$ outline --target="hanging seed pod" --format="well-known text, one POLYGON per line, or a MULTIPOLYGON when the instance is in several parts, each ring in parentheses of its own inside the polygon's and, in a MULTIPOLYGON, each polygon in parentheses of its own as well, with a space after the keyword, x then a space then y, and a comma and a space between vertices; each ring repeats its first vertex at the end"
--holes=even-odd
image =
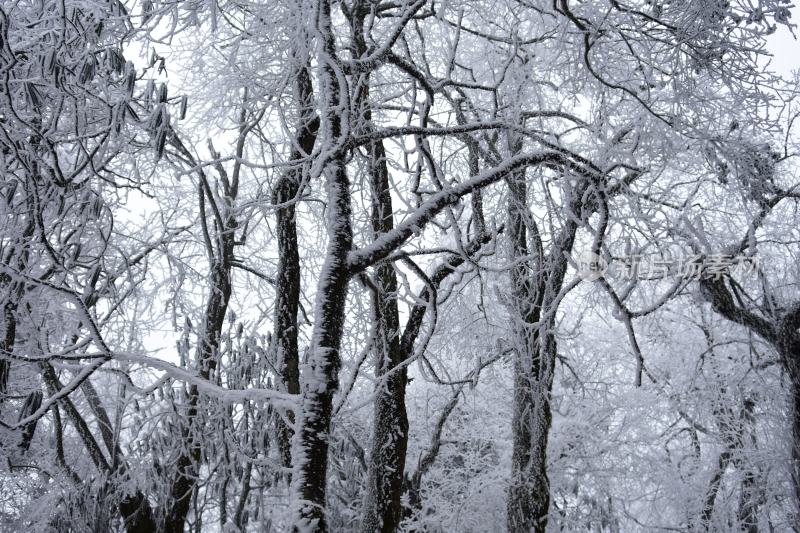
POLYGON ((127 94, 129 98, 133 96, 133 91, 135 86, 136 78, 136 72, 132 62, 128 61, 125 65, 126 78, 125 81, 125 87, 127 94))
POLYGON ((151 19, 154 8, 152 0, 144 0, 142 7, 142 15, 143 23, 147 23, 151 19))
POLYGON ((149 66, 151 67, 156 64, 154 63, 156 62, 158 57, 154 48, 151 48, 150 51, 148 62, 149 66))
POLYGON ((113 127, 116 134, 120 133, 124 119, 125 113, 125 105, 118 105, 114 108, 113 119, 113 127))
POLYGON ((157 159, 161 159, 165 148, 168 128, 169 124, 169 118, 168 111, 164 108, 162 108, 162 113, 163 115, 161 124, 156 137, 156 153, 157 159))
POLYGON ((10 203, 13 199, 16 193, 18 182, 14 180, 9 182, 5 193, 6 201, 10 203))
POLYGON ((117 111, 116 106, 111 106, 108 110, 108 125, 110 129, 116 131, 117 111))
POLYGON ((141 120, 138 115, 130 104, 126 104, 125 107, 125 113, 126 115, 130 115, 136 122, 141 122, 141 120))
POLYGON ((181 96, 180 105, 179 119, 181 120, 185 119, 187 110, 188 98, 186 95, 181 96))
POLYGON ((57 57, 55 49, 52 49, 47 56, 44 67, 44 71, 52 75, 55 74, 57 63, 56 64, 57 57))
POLYGON ((89 286, 95 286, 97 283, 100 277, 101 271, 102 271, 99 265, 93 269, 92 275, 90 279, 89 286))
POLYGON ((159 105, 154 111, 151 115, 148 125, 148 129, 151 133, 155 134, 162 124, 162 118, 163 106, 159 105))
POLYGON ((93 216, 98 217, 102 214, 103 207, 103 203, 101 199, 99 197, 95 197, 92 203, 92 212, 93 216))
POLYGON ((39 110, 41 103, 41 99, 36 88, 33 84, 28 82, 29 83, 25 83, 25 87, 28 99, 34 109, 39 110))
POLYGON ((89 56, 84 63, 79 76, 79 83, 83 84, 89 81, 94 78, 96 70, 96 64, 94 56, 89 56))
POLYGON ((110 70, 118 74, 122 73, 125 63, 124 59, 121 53, 117 50, 113 48, 108 48, 105 53, 107 65, 110 70))
POLYGON ((159 88, 158 103, 165 103, 167 100, 167 87, 165 83, 161 83, 159 88))
POLYGON ((80 243, 76 243, 72 249, 72 253, 70 258, 73 265, 79 261, 81 255, 82 249, 82 247, 80 243))
POLYGON ((144 105, 145 109, 150 109, 152 100, 152 95, 154 91, 154 87, 155 85, 152 79, 150 81, 149 79, 144 92, 144 105))
POLYGON ((86 213, 89 207, 89 203, 84 197, 81 202, 78 205, 78 216, 83 217, 86 213))

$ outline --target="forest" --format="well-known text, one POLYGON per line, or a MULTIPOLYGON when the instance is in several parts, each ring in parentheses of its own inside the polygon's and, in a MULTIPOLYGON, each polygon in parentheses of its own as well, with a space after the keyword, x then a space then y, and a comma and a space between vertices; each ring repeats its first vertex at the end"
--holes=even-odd
POLYGON ((773 68, 770 38, 782 31, 796 47, 791 0, 0 0, 0 531, 11 533, 312 533, 799 532, 800 513, 800 68, 789 75, 773 68))

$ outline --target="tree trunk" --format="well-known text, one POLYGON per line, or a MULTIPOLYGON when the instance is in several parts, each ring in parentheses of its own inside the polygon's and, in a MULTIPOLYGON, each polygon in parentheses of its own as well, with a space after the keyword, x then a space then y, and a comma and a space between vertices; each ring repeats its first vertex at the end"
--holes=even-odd
POLYGON ((319 56, 321 93, 324 97, 321 122, 327 146, 322 152, 326 158, 324 171, 327 202, 327 226, 328 244, 318 283, 309 364, 301 376, 301 402, 297 431, 293 440, 291 497, 292 501, 293 529, 297 533, 326 532, 326 482, 333 397, 338 388, 338 374, 341 364, 339 351, 342 337, 346 300, 350 271, 347 257, 353 245, 350 187, 345 164, 345 154, 339 142, 342 135, 342 120, 340 114, 340 94, 348 89, 339 85, 341 79, 331 26, 331 9, 329 0, 319 0, 316 4, 317 47, 319 56))
MULTIPOLYGON (((199 420, 200 416, 199 407, 201 400, 199 391, 196 385, 190 385, 189 390, 185 425, 182 430, 183 436, 182 441, 183 451, 176 463, 176 478, 172 485, 168 502, 168 509, 163 529, 164 533, 183 533, 193 494, 198 478, 202 447, 202 428, 199 420)), ((200 367, 199 372, 202 379, 208 380, 217 364, 218 351, 224 319, 231 292, 230 277, 230 263, 218 259, 212 267, 211 280, 206 308, 203 333, 197 349, 197 361, 200 367)), ((230 256, 232 260, 232 244, 231 242, 230 256)), ((229 235, 233 237, 232 229, 229 235)))
POLYGON ((795 502, 797 516, 800 517, 800 335, 795 331, 784 331, 778 342, 778 351, 782 359, 790 381, 790 386, 789 390, 790 412, 792 431, 790 472, 794 490, 795 502))
MULTIPOLYGON (((222 212, 222 226, 216 236, 216 246, 209 242, 209 253, 211 257, 209 291, 206 302, 203 324, 196 352, 196 360, 200 377, 208 381, 217 366, 223 326, 231 294, 231 272, 234 255, 235 231, 238 225, 232 210, 238 185, 235 181, 232 187, 225 186, 227 197, 222 212)), ((203 442, 200 409, 201 397, 197 386, 193 384, 189 388, 185 423, 182 429, 182 452, 176 462, 176 477, 171 486, 163 533, 183 533, 198 479, 203 442)), ((204 193, 209 201, 214 202, 209 190, 203 193, 201 184, 201 211, 204 205, 204 193)), ((206 216, 204 210, 200 216, 206 216)))
MULTIPOLYGON (((8 382, 10 370, 10 360, 6 358, 6 354, 12 352, 16 335, 16 306, 10 294, 3 307, 3 321, 4 329, 0 348, 3 353, 0 353, 0 414, 8 389, 8 382)), ((8 288, 9 292, 14 291, 10 285, 8 288)))
POLYGON ((568 265, 566 256, 572 249, 577 229, 575 219, 579 217, 583 207, 580 202, 589 185, 585 182, 572 194, 574 199, 569 208, 574 216, 565 217, 564 226, 553 240, 549 253, 545 256, 538 228, 527 207, 527 190, 524 171, 514 173, 509 179, 508 219, 507 232, 510 241, 511 283, 509 302, 511 317, 511 335, 514 345, 514 383, 512 469, 507 504, 507 528, 510 533, 544 533, 546 529, 550 497, 546 450, 552 418, 550 401, 557 351, 555 335, 555 315, 559 302, 558 297, 568 265), (534 249, 529 251, 529 239, 534 249))
MULTIPOLYGON (((790 476, 793 484, 795 512, 800 516, 800 335, 798 331, 798 319, 796 313, 790 313, 779 316, 771 316, 767 314, 768 319, 737 304, 723 279, 711 276, 701 277, 699 283, 701 296, 710 303, 715 311, 728 320, 743 326, 757 334, 773 346, 779 356, 790 381, 789 393, 791 428, 790 476)), ((797 302, 789 308, 797 308, 797 302)))
POLYGON ((344 161, 340 159, 329 164, 326 181, 328 203, 328 245, 317 288, 317 297, 314 316, 315 320, 309 364, 302 376, 302 393, 298 430, 293 439, 292 501, 295 507, 293 532, 327 532, 325 513, 328 452, 333 397, 338 387, 338 374, 341 364, 339 351, 342 337, 349 272, 346 257, 352 245, 349 187, 344 161))
POLYGON ((541 341, 538 333, 530 330, 539 328, 535 325, 525 323, 515 331, 516 340, 526 343, 515 353, 514 412, 512 424, 513 436, 512 469, 507 508, 508 531, 514 533, 544 532, 547 524, 547 515, 550 501, 546 459, 546 452, 551 421, 550 395, 556 351, 556 345, 552 333, 547 332, 547 340, 541 341))
MULTIPOLYGON (((293 59, 296 63, 294 78, 294 94, 301 112, 289 164, 293 165, 280 178, 276 184, 272 200, 278 206, 276 210, 276 232, 279 253, 275 287, 274 337, 275 341, 277 366, 281 375, 284 391, 293 394, 300 394, 298 335, 297 315, 299 307, 301 275, 297 238, 295 203, 300 192, 306 166, 300 163, 313 151, 319 125, 319 119, 313 109, 313 91, 307 57, 301 57, 299 51, 293 51, 293 59)), ((291 438, 293 431, 291 427, 295 418, 293 412, 287 412, 288 424, 279 418, 277 423, 278 435, 277 439, 283 467, 291 468, 291 438)))
MULTIPOLYGON (((402 519, 401 502, 409 427, 405 402, 407 372, 405 367, 400 366, 410 354, 401 350, 399 316, 397 300, 398 284, 393 265, 387 261, 376 265, 372 279, 372 297, 373 317, 377 324, 375 343, 375 374, 378 381, 376 386, 371 451, 369 457, 367 483, 360 527, 362 533, 388 533, 397 531, 402 519)), ((382 141, 373 141, 368 146, 368 175, 371 198, 371 226, 374 239, 394 229, 393 209, 385 149, 382 141)), ((369 12, 363 2, 353 2, 350 14, 351 33, 353 38, 352 48, 356 57, 364 57, 368 50, 364 34, 364 18, 369 12)), ((365 72, 356 83, 359 89, 355 99, 355 107, 367 133, 373 129, 370 96, 370 75, 365 72)))
POLYGON ((539 322, 542 315, 542 301, 544 294, 543 255, 540 236, 527 208, 527 189, 524 170, 510 174, 509 181, 507 236, 510 242, 510 260, 513 266, 510 271, 511 285, 509 304, 511 316, 511 335, 514 351, 514 407, 512 425, 513 442, 512 449, 512 468, 507 505, 507 529, 511 533, 545 532, 549 503, 549 482, 546 471, 546 449, 551 420, 549 397, 552 380, 554 346, 545 339, 541 345, 539 322), (531 239, 534 243, 534 250, 530 255, 528 248, 528 226, 532 231, 531 239))
MULTIPOLYGON (((10 276, 4 273, 0 277, 0 287, 5 293, 5 300, 2 311, 3 334, 0 339, 0 367, 0 415, 2 410, 8 390, 8 381, 11 367, 10 360, 6 357, 14 351, 17 325, 17 308, 26 288, 21 282, 11 280, 10 276)), ((24 273, 27 267, 29 253, 27 248, 28 242, 34 234, 35 224, 30 220, 25 226, 21 236, 20 248, 10 245, 2 260, 5 264, 10 265, 14 262, 17 270, 24 273)), ((29 207, 31 202, 27 200, 29 207)))
MULTIPOLYGON (((402 517, 401 499, 409 428, 405 401, 407 374, 406 367, 399 367, 410 354, 401 350, 399 335, 399 315, 397 303, 398 284, 392 263, 385 262, 375 266, 373 305, 374 317, 377 321, 375 360, 377 383, 374 412, 373 434, 361 528, 362 533, 380 532, 387 533, 397 531, 402 517)), ((370 145, 370 183, 372 195, 372 226, 375 237, 393 230, 392 205, 383 143, 375 142, 370 145)))

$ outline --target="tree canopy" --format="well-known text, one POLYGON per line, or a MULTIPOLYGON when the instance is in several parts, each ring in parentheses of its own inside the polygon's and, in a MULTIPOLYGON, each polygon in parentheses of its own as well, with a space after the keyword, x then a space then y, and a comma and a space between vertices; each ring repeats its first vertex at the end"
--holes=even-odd
POLYGON ((800 297, 797 138, 798 80, 770 70, 768 38, 779 29, 794 33, 789 0, 398 0, 0 0, 0 305, 0 531, 169 533, 320 532, 791 531, 800 519, 800 297))

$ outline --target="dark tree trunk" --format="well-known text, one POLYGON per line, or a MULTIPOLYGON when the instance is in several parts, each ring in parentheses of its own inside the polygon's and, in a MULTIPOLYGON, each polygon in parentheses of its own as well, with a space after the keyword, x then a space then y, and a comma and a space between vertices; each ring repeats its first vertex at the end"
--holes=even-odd
MULTIPOLYGON (((375 267, 373 305, 374 318, 377 322, 375 359, 377 383, 375 400, 373 433, 361 527, 362 533, 378 532, 387 533, 397 531, 402 517, 401 502, 408 436, 408 421, 405 402, 407 372, 405 366, 398 368, 410 354, 401 350, 399 334, 399 315, 397 303, 398 284, 392 263, 384 262, 375 267)), ((372 195, 372 226, 375 237, 393 230, 392 207, 384 149, 381 142, 370 144, 370 183, 372 195)))
POLYGON ((547 342, 552 335, 548 327, 552 321, 547 319, 545 328, 539 328, 544 292, 543 253, 540 236, 527 208, 527 189, 524 170, 509 175, 507 236, 510 244, 510 260, 513 265, 510 271, 511 288, 508 302, 511 315, 511 335, 514 352, 514 397, 512 427, 512 467, 507 504, 507 528, 510 533, 545 532, 549 503, 549 482, 546 470, 546 449, 551 420, 549 397, 552 381, 554 342, 547 342), (535 249, 529 253, 528 228, 535 249), (548 338, 540 345, 540 331, 546 331, 548 338))
POLYGON ((800 375, 795 374, 792 378, 791 392, 792 412, 792 438, 791 471, 795 495, 795 503, 800 510, 800 375))
POLYGON ((791 423, 792 429, 791 466, 790 471, 794 488, 795 504, 800 515, 800 332, 785 327, 783 333, 779 339, 777 348, 786 369, 790 383, 789 394, 791 423))
MULTIPOLYGON (((12 281, 9 275, 2 273, 0 277, 0 288, 4 292, 5 300, 2 311, 3 331, 0 341, 0 378, 0 415, 8 390, 8 383, 11 366, 10 361, 7 357, 13 352, 16 340, 17 318, 16 314, 20 300, 25 290, 25 285, 18 281, 12 281)), ((27 248, 28 242, 33 236, 35 229, 35 224, 29 220, 22 233, 20 247, 8 246, 8 250, 1 260, 8 265, 14 263, 17 270, 21 272, 25 272, 28 260, 28 252, 27 248)), ((30 208, 30 200, 28 202, 30 208)))
POLYGON ((551 496, 547 472, 547 447, 552 418, 550 401, 557 351, 555 335, 555 315, 559 302, 558 297, 568 265, 566 256, 572 249, 577 229, 576 218, 580 217, 583 207, 580 203, 589 183, 582 184, 579 191, 573 191, 573 204, 568 207, 572 212, 551 244, 549 252, 545 255, 538 227, 527 207, 527 191, 524 170, 513 174, 509 179, 508 222, 506 230, 510 243, 511 287, 508 304, 511 315, 511 325, 514 353, 514 383, 512 469, 507 504, 507 528, 510 533, 545 533, 551 496), (534 249, 529 251, 529 241, 534 249))
POLYGON ((152 509, 148 500, 139 490, 133 494, 125 497, 119 502, 119 509, 122 516, 127 533, 150 533, 157 531, 152 509))
MULTIPOLYGON (((183 450, 176 463, 176 477, 172 485, 163 529, 164 533, 183 533, 197 481, 203 441, 199 407, 201 399, 197 385, 190 385, 189 390, 185 424, 182 430, 182 442, 183 450)), ((232 257, 232 241, 228 254, 223 255, 229 260, 218 259, 212 266, 211 282, 206 307, 203 333, 197 351, 200 378, 208 380, 216 366, 220 338, 231 290, 230 279, 230 261, 232 257)))
MULTIPOLYGON (((3 307, 3 323, 4 329, 0 347, 3 351, 0 354, 0 412, 2 412, 2 408, 8 389, 8 383, 10 368, 10 362, 6 355, 12 352, 15 340, 16 332, 16 306, 10 294, 3 307)), ((8 286, 9 292, 14 289, 8 286)))
MULTIPOLYGON (((294 76, 294 90, 300 113, 296 136, 290 158, 290 168, 282 174, 275 187, 272 200, 278 206, 276 210, 276 232, 279 256, 275 284, 276 298, 275 302, 274 331, 277 366, 281 374, 284 391, 293 394, 300 394, 300 388, 297 314, 299 307, 301 275, 297 236, 295 203, 300 193, 307 165, 302 162, 313 150, 319 125, 319 119, 313 109, 313 91, 307 57, 301 57, 296 51, 293 59, 297 64, 294 76)), ((278 418, 278 445, 284 467, 291 467, 291 441, 294 413, 287 412, 288 424, 278 418)))
POLYGON ((549 482, 546 466, 546 452, 551 421, 551 412, 549 395, 551 390, 555 355, 555 341, 550 341, 547 346, 539 347, 538 335, 530 333, 531 337, 525 352, 517 352, 515 363, 513 434, 512 473, 508 501, 508 531, 514 533, 545 532, 549 505, 549 482))
MULTIPOLYGON (((753 411, 754 404, 751 399, 745 398, 740 412, 736 413, 735 406, 726 395, 726 387, 720 388, 718 401, 714 402, 712 410, 715 416, 719 434, 725 449, 719 454, 716 467, 709 483, 698 525, 690 530, 709 531, 717 498, 723 477, 730 463, 742 472, 742 478, 737 517, 740 528, 748 533, 758 533, 758 523, 759 488, 756 470, 744 458, 743 453, 747 445, 754 449, 756 445, 753 411)), ((715 348, 716 342, 710 328, 703 324, 702 328, 706 341, 707 353, 716 358, 715 348)))
POLYGON ((338 388, 338 375, 341 364, 339 351, 342 337, 347 292, 350 275, 348 256, 353 244, 350 187, 342 147, 334 148, 341 140, 343 124, 339 114, 340 94, 348 89, 339 85, 341 78, 337 75, 335 42, 331 27, 331 8, 329 0, 322 0, 317 3, 316 23, 319 40, 317 44, 319 53, 321 93, 324 97, 322 126, 328 150, 324 174, 327 203, 327 224, 328 244, 318 283, 309 364, 301 379, 301 402, 296 433, 293 440, 291 497, 293 501, 293 532, 326 532, 326 482, 333 397, 338 388))
POLYGON ((328 245, 317 288, 317 298, 309 366, 303 376, 298 431, 293 442, 292 497, 294 501, 294 532, 327 532, 325 513, 326 499, 326 480, 333 397, 338 387, 338 373, 341 365, 339 352, 343 330, 344 316, 349 274, 347 255, 352 245, 349 187, 344 161, 340 159, 328 165, 326 180, 328 207, 328 245))
POLYGON ((701 278, 699 283, 701 295, 710 303, 715 311, 728 320, 743 326, 755 333, 771 344, 779 356, 789 380, 789 390, 791 437, 790 475, 793 484, 796 512, 800 513, 800 333, 797 328, 800 324, 800 301, 789 307, 793 310, 775 317, 765 313, 768 319, 760 314, 739 305, 723 279, 708 276, 701 278))
MULTIPOLYGON (((221 213, 221 219, 215 239, 216 243, 207 242, 208 252, 211 258, 209 286, 204 315, 203 326, 196 351, 196 362, 201 379, 209 381, 218 364, 220 340, 231 293, 231 273, 234 257, 235 233, 238 226, 233 210, 238 188, 238 172, 234 172, 233 184, 229 184, 223 170, 220 171, 225 191, 224 205, 215 211, 221 213)), ((182 451, 176 462, 176 476, 171 487, 163 529, 163 533, 183 533, 185 524, 197 486, 200 462, 202 457, 203 431, 200 413, 201 395, 196 385, 189 385, 188 402, 181 440, 182 451)), ((200 195, 201 217, 205 217, 205 201, 215 202, 205 177, 201 174, 200 195)), ((241 158, 242 138, 236 153, 241 158)))
MULTIPOLYGON (((402 364, 410 354, 401 350, 399 316, 397 300, 398 284, 393 265, 384 261, 375 267, 371 282, 373 317, 377 324, 375 343, 375 374, 378 381, 375 394, 372 443, 368 466, 367 483, 360 527, 362 533, 389 533, 398 530, 402 518, 401 502, 408 436, 408 421, 405 402, 407 371, 402 364)), ((394 229, 393 209, 385 149, 381 140, 368 144, 368 175, 371 198, 371 226, 374 239, 394 229)), ((353 40, 352 46, 355 57, 362 57, 368 53, 364 33, 364 19, 368 12, 364 2, 355 1, 349 14, 353 40)), ((356 81, 358 89, 355 100, 356 113, 366 133, 372 130, 369 73, 364 73, 356 81)))

